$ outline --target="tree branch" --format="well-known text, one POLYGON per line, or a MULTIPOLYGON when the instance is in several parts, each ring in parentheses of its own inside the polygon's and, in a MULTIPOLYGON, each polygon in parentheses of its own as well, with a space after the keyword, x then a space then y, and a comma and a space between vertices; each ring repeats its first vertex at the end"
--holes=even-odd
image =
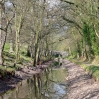
POLYGON ((68 1, 64 0, 60 0, 62 1, 72 5, 76 4, 75 3, 68 1))
POLYGON ((63 19, 68 22, 75 25, 79 28, 82 29, 82 28, 79 24, 72 20, 65 18, 67 17, 62 16, 63 19))

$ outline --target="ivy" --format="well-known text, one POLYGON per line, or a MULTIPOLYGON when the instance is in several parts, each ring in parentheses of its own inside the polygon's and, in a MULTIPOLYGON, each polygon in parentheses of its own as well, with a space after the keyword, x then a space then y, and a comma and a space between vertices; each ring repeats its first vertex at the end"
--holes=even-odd
POLYGON ((99 49, 97 41, 95 32, 94 27, 91 23, 91 25, 89 24, 84 23, 83 30, 84 39, 86 43, 87 46, 88 44, 89 48, 90 54, 97 55, 99 55, 99 49))

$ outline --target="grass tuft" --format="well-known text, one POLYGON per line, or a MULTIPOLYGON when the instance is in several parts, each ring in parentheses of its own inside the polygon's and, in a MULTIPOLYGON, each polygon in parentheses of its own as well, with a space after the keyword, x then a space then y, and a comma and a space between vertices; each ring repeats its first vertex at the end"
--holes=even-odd
POLYGON ((93 77, 98 81, 99 81, 99 67, 94 65, 86 66, 88 65, 81 65, 81 67, 82 67, 93 77))

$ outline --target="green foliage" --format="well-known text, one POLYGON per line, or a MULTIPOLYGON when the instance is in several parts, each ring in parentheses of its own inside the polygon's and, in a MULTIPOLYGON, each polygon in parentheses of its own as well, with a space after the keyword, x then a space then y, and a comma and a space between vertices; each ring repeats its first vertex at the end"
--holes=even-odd
POLYGON ((68 56, 68 57, 66 58, 70 60, 75 58, 76 56, 76 50, 73 54, 73 55, 68 56))
POLYGON ((21 46, 20 50, 20 54, 25 56, 27 53, 27 48, 23 46, 21 46))
POLYGON ((59 66, 59 62, 55 61, 54 64, 54 66, 59 66))
POLYGON ((5 77, 7 73, 12 72, 16 72, 14 71, 22 67, 23 65, 24 67, 23 63, 27 63, 31 61, 31 58, 27 56, 26 55, 26 48, 23 46, 20 51, 20 60, 16 65, 16 67, 13 66, 15 61, 15 57, 16 59, 14 51, 13 53, 11 53, 9 51, 10 47, 8 43, 6 43, 5 46, 3 54, 4 58, 4 63, 6 66, 7 67, 3 66, 0 66, 0 70, 2 72, 0 72, 2 76, 3 74, 3 77, 5 77))
POLYGON ((31 59, 30 56, 27 56, 27 47, 21 46, 20 51, 20 58, 21 58, 19 63, 18 61, 18 64, 22 64, 22 62, 30 62, 31 59))
POLYGON ((92 65, 90 66, 85 65, 81 65, 85 70, 97 80, 99 81, 99 67, 97 66, 92 65))
POLYGON ((63 64, 58 62, 59 61, 54 61, 53 65, 56 67, 59 67, 63 64))
MULTIPOLYGON (((26 56, 31 57, 31 54, 29 50, 27 50, 26 56)), ((24 52, 23 53, 24 55, 24 52)))
POLYGON ((95 31, 93 25, 90 26, 90 31, 91 35, 90 33, 91 38, 92 48, 94 52, 95 55, 99 55, 99 50, 98 43, 97 43, 95 31))
POLYGON ((54 56, 55 58, 59 57, 59 54, 55 54, 54 56))
POLYGON ((92 63, 96 65, 99 64, 99 55, 95 56, 95 57, 92 63))
POLYGON ((77 43, 76 54, 75 52, 76 56, 78 52, 79 56, 80 57, 82 53, 82 44, 81 43, 83 42, 80 41, 78 42, 77 43))
POLYGON ((90 26, 88 24, 84 23, 83 30, 84 39, 87 45, 91 48, 92 44, 91 41, 91 37, 90 26))
POLYGON ((16 69, 14 68, 16 67, 10 66, 6 66, 8 67, 2 66, 0 66, 0 73, 5 79, 8 73, 9 75, 9 73, 12 74, 12 71, 14 73, 16 69))
POLYGON ((4 51, 8 52, 10 49, 10 44, 8 43, 6 43, 4 47, 4 51))
POLYGON ((8 66, 6 70, 8 71, 6 72, 15 72, 16 68, 12 66, 8 66))
POLYGON ((95 55, 99 55, 99 49, 97 41, 95 32, 93 24, 89 25, 91 24, 86 24, 85 22, 83 29, 84 41, 85 39, 86 45, 90 46, 89 47, 89 53, 95 55))
POLYGON ((15 59, 15 54, 13 53, 9 53, 8 49, 7 51, 5 51, 3 52, 4 56, 14 59, 15 59))
POLYGON ((31 58, 25 55, 20 54, 22 55, 20 55, 21 58, 19 63, 23 64, 21 63, 23 62, 30 62, 31 58))

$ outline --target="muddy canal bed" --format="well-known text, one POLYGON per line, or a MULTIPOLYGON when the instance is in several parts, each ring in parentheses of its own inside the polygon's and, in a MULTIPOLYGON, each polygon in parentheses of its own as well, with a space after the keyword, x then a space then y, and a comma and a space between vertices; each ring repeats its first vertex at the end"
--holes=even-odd
POLYGON ((0 99, 66 99, 66 79, 65 81, 66 76, 66 72, 67 70, 63 68, 58 68, 56 69, 49 69, 45 70, 43 74, 37 75, 34 76, 29 79, 25 80, 24 80, 18 84, 17 85, 15 89, 11 90, 10 90, 7 92, 1 95, 0 94, 0 99))

